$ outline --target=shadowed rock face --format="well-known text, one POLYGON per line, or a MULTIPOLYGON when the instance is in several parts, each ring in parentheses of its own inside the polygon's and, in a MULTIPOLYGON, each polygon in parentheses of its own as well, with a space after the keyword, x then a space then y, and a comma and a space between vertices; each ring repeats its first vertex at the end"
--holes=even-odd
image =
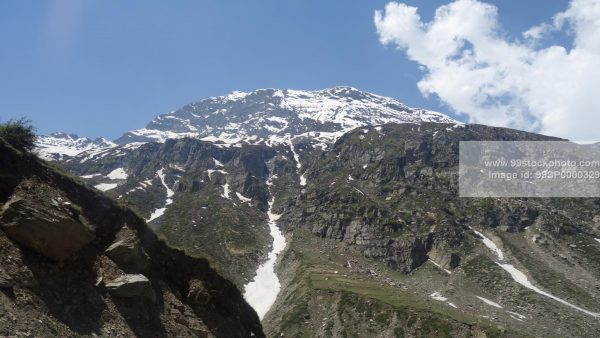
POLYGON ((193 258, 161 241, 134 212, 117 204, 109 198, 42 163, 34 156, 18 152, 0 140, 0 202, 3 206, 0 221, 0 330, 0 336, 32 335, 37 336, 170 337, 264 337, 258 316, 245 301, 236 286, 213 270, 205 259, 193 258), (191 291, 196 290, 199 282, 203 285, 203 302, 197 297, 187 299, 191 291))
POLYGON ((156 295, 149 279, 143 275, 139 274, 126 274, 118 277, 105 285, 106 289, 111 293, 117 296, 127 298, 138 298, 136 297, 144 298, 154 303, 156 300, 156 295))
POLYGON ((132 239, 127 240, 120 240, 112 244, 105 252, 106 255, 125 271, 130 272, 137 272, 142 271, 149 266, 149 258, 138 240, 132 239))
POLYGON ((84 217, 78 214, 77 210, 69 205, 65 205, 50 198, 46 201, 36 201, 34 196, 29 196, 23 192, 13 196, 2 208, 0 212, 0 226, 12 239, 29 248, 36 251, 49 258, 58 261, 62 261, 68 258, 95 239, 95 232, 84 217))

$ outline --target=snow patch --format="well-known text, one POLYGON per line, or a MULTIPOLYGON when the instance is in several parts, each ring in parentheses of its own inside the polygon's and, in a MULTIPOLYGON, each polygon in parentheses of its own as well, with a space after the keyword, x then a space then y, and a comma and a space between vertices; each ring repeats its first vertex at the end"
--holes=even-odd
POLYGON ((81 175, 80 177, 85 179, 89 179, 97 176, 102 176, 102 174, 97 173, 97 174, 81 175))
POLYGON ((507 264, 495 263, 497 264, 510 274, 513 280, 527 288, 532 290, 537 293, 545 296, 579 311, 587 314, 591 316, 596 318, 600 318, 600 313, 596 313, 592 312, 570 303, 564 300, 546 292, 538 288, 531 283, 528 279, 524 273, 517 269, 511 264, 507 264))
POLYGON ((492 306, 498 308, 502 309, 503 307, 499 304, 483 297, 477 296, 476 297, 481 300, 487 304, 492 306))
POLYGON ((509 311, 505 311, 508 313, 514 318, 522 321, 523 320, 527 318, 527 317, 521 314, 515 312, 509 311), (516 317, 518 318, 515 318, 516 317))
POLYGON ((165 181, 165 178, 164 167, 156 172, 156 174, 160 179, 162 184, 165 188, 167 192, 167 197, 163 208, 156 209, 151 215, 149 219, 146 220, 146 222, 150 222, 162 216, 166 210, 168 206, 169 205, 173 203, 173 201, 171 197, 174 195, 174 191, 169 188, 165 181))
POLYGON ((214 157, 213 159, 215 166, 220 167, 224 167, 224 164, 216 159, 214 157))
POLYGON ((504 260, 504 255, 503 253, 494 242, 480 232, 479 231, 473 230, 477 235, 481 237, 483 242, 485 246, 489 248, 501 261, 504 260))
POLYGON ((116 183, 102 183, 100 184, 94 186, 94 187, 99 190, 103 191, 107 191, 115 188, 119 185, 116 183))
POLYGON ((243 202, 251 202, 251 198, 248 198, 244 196, 238 192, 236 192, 236 196, 243 202))
MULTIPOLYGON (((579 311, 596 318, 600 318, 600 313, 592 312, 570 303, 566 301, 540 289, 531 283, 523 272, 519 270, 511 264, 504 264, 497 262, 495 263, 508 272, 515 282, 537 293, 552 299, 556 301, 579 311)), ((504 258, 504 254, 494 243, 478 231, 472 230, 481 237, 484 243, 491 251, 496 253, 501 262, 504 258)))
POLYGON ((109 173, 106 177, 112 180, 123 180, 127 179, 128 175, 123 168, 117 168, 109 173))
MULTIPOLYGON (((297 171, 299 172, 302 167, 299 156, 296 152, 294 146, 292 142, 290 141, 289 145, 293 155, 294 159, 296 163, 297 171)), ((299 182, 301 186, 306 186, 307 182, 305 175, 302 173, 299 178, 300 182, 299 182)))
POLYGON ((435 300, 443 302, 446 302, 448 300, 447 298, 442 296, 439 292, 435 292, 428 296, 435 300))
POLYGON ((229 185, 230 184, 226 183, 222 186, 223 190, 222 197, 227 199, 231 199, 230 196, 230 192, 229 185))
POLYGON ((215 171, 216 172, 220 173, 224 175, 228 174, 229 173, 223 170, 219 170, 209 169, 207 170, 206 170, 208 174, 210 180, 211 178, 212 180, 212 175, 215 171))
MULTIPOLYGON (((244 287, 244 297, 249 304, 254 308, 261 320, 272 306, 276 299, 281 287, 278 277, 275 272, 274 268, 278 255, 282 252, 286 245, 286 240, 280 229, 277 227, 276 223, 280 216, 272 212, 274 201, 274 196, 269 202, 269 208, 267 213, 269 221, 268 222, 270 233, 273 238, 273 242, 272 251, 269 253, 267 261, 260 266, 257 270, 255 278, 244 287)), ((272 177, 266 182, 271 181, 272 177)))

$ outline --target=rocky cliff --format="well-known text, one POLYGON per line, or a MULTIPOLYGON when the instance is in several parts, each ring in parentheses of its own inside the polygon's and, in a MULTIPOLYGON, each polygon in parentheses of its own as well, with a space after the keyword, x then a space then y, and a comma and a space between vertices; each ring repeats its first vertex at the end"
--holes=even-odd
POLYGON ((195 336, 206 337, 233 337, 264 336, 261 325, 255 312, 243 299, 238 288, 211 268, 207 260, 190 256, 164 244, 136 213, 86 186, 80 181, 41 162, 33 155, 20 153, 0 140, 0 254, 0 336, 36 336, 175 337, 195 336))

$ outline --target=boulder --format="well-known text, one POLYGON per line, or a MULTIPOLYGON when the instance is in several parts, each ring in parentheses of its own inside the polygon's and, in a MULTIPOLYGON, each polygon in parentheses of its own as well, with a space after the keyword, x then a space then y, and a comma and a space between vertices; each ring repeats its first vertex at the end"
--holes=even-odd
POLYGON ((113 295, 124 298, 138 298, 147 299, 152 302, 156 302, 156 294, 149 279, 141 274, 125 274, 105 284, 106 289, 113 295))
POLYGON ((126 272, 133 273, 141 272, 149 266, 149 258, 139 241, 135 239, 123 239, 125 240, 120 240, 112 244, 104 253, 121 268, 126 272))
POLYGON ((188 302, 195 305, 199 305, 206 306, 211 302, 212 298, 210 292, 206 288, 201 280, 194 279, 190 281, 189 287, 189 291, 187 297, 188 302))
POLYGON ((1 269, 0 270, 0 289, 8 289, 13 287, 14 285, 14 280, 6 273, 1 269))
POLYGON ((51 203, 41 204, 19 197, 13 197, 0 209, 0 226, 10 238, 26 247, 39 253, 53 260, 62 261, 68 258, 95 239, 95 232, 84 217, 80 215, 70 206, 55 207, 51 203))

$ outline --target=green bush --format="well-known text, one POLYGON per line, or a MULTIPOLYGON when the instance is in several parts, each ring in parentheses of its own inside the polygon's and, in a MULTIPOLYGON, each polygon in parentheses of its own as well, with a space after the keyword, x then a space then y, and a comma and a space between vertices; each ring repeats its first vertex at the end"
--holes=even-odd
POLYGON ((12 119, 5 123, 0 123, 0 137, 15 148, 21 150, 30 151, 34 148, 36 139, 35 128, 31 125, 31 121, 24 118, 13 120, 12 119))

